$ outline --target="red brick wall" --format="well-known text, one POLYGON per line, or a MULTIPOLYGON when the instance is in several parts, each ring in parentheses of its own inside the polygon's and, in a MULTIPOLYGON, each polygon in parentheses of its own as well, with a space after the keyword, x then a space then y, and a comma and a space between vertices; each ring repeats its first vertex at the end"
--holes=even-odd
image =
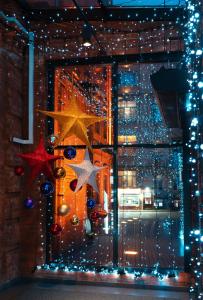
MULTIPOLYGON (((21 159, 16 157, 16 153, 33 151, 37 143, 39 135, 38 120, 35 120, 35 145, 22 145, 16 144, 11 141, 11 137, 22 137, 27 138, 27 98, 28 62, 27 41, 23 42, 20 37, 17 37, 16 33, 11 23, 8 27, 5 22, 0 22, 0 111, 1 115, 0 126, 0 135, 1 139, 0 154, 0 239, 1 243, 0 250, 0 285, 18 277, 30 275, 37 263, 42 263, 43 259, 43 253, 40 249, 40 233, 40 214, 44 208, 42 204, 40 213, 39 196, 39 184, 35 183, 30 192, 30 187, 26 186, 25 179, 28 175, 28 171, 24 177, 19 177, 14 174, 14 166, 22 163, 21 159), (23 205, 24 197, 30 195, 35 199, 36 207, 30 211, 25 209, 23 205)), ((35 91, 37 91, 35 97, 36 102, 34 107, 37 107, 37 101, 46 101, 44 96, 45 90, 44 57, 35 51, 35 91)), ((21 11, 16 5, 16 1, 6 1, 1 9, 7 14, 12 15, 14 11, 20 20, 21 11)))
POLYGON ((22 93, 23 79, 22 73, 23 75, 22 53, 14 50, 12 43, 6 41, 10 39, 8 32, 1 28, 0 35, 0 98, 0 110, 1 114, 0 129, 1 142, 0 153, 0 237, 1 241, 0 254, 0 283, 8 281, 19 276, 20 244, 20 219, 22 207, 21 201, 21 178, 14 175, 14 167, 18 162, 16 155, 20 150, 20 146, 10 142, 12 136, 22 137, 22 119, 23 97, 22 93))

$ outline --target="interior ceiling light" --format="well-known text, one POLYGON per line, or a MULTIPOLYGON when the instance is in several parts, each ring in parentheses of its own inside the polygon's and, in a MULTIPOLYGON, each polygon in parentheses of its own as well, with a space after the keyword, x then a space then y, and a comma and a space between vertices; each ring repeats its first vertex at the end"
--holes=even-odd
POLYGON ((92 43, 91 42, 92 33, 92 29, 90 25, 86 24, 84 24, 83 27, 82 33, 83 41, 83 45, 86 47, 90 47, 92 43))
POLYGON ((124 254, 129 255, 137 255, 139 253, 136 251, 131 251, 127 250, 129 251, 124 251, 124 254))

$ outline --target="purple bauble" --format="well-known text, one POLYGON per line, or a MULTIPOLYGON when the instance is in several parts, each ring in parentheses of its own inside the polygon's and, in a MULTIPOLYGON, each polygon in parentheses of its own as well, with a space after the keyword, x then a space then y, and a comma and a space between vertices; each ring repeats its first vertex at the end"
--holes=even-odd
POLYGON ((33 208, 34 206, 34 201, 30 198, 29 197, 25 199, 24 202, 24 206, 29 209, 33 208))

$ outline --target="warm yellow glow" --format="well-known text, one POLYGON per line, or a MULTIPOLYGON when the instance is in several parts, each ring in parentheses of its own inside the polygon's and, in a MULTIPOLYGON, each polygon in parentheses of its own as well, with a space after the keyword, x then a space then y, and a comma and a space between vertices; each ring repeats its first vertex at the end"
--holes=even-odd
POLYGON ((133 251, 127 250, 129 251, 124 251, 124 254, 129 255, 137 255, 139 253, 137 251, 133 251))
POLYGON ((121 143, 136 143, 136 136, 132 135, 133 136, 127 135, 123 136, 125 135, 119 135, 118 138, 118 142, 121 143))

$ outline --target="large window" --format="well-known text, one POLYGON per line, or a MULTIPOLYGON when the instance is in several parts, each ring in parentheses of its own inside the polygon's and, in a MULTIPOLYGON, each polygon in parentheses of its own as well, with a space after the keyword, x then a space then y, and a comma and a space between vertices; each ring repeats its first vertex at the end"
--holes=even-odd
MULTIPOLYGON (((109 267, 116 265, 127 268, 152 268, 158 264, 160 268, 179 269, 183 268, 182 246, 183 248, 182 233, 183 229, 182 156, 181 147, 173 146, 171 130, 166 126, 151 86, 149 75, 159 68, 161 64, 144 64, 132 63, 128 65, 118 65, 117 77, 121 80, 112 88, 114 77, 111 65, 88 65, 58 68, 55 72, 55 83, 54 96, 55 110, 62 111, 69 110, 73 97, 82 111, 86 114, 105 117, 103 121, 88 126, 87 134, 91 145, 88 149, 91 161, 94 166, 102 168, 95 178, 98 191, 91 184, 85 184, 75 193, 73 181, 78 180, 76 172, 69 165, 82 164, 87 148, 85 142, 78 137, 77 132, 72 132, 54 152, 62 157, 64 149, 68 146, 74 146, 76 150, 75 158, 69 159, 65 158, 57 162, 57 166, 65 169, 66 177, 57 179, 54 203, 55 211, 51 213, 55 223, 60 224, 63 230, 60 236, 50 238, 50 259, 60 259, 68 265, 80 267, 109 267), (69 209, 65 216, 58 213, 60 207, 65 204, 69 209), (94 199, 94 207, 89 206, 88 201, 94 199)), ((55 120, 54 125, 54 135, 60 134, 61 129, 55 120)))

